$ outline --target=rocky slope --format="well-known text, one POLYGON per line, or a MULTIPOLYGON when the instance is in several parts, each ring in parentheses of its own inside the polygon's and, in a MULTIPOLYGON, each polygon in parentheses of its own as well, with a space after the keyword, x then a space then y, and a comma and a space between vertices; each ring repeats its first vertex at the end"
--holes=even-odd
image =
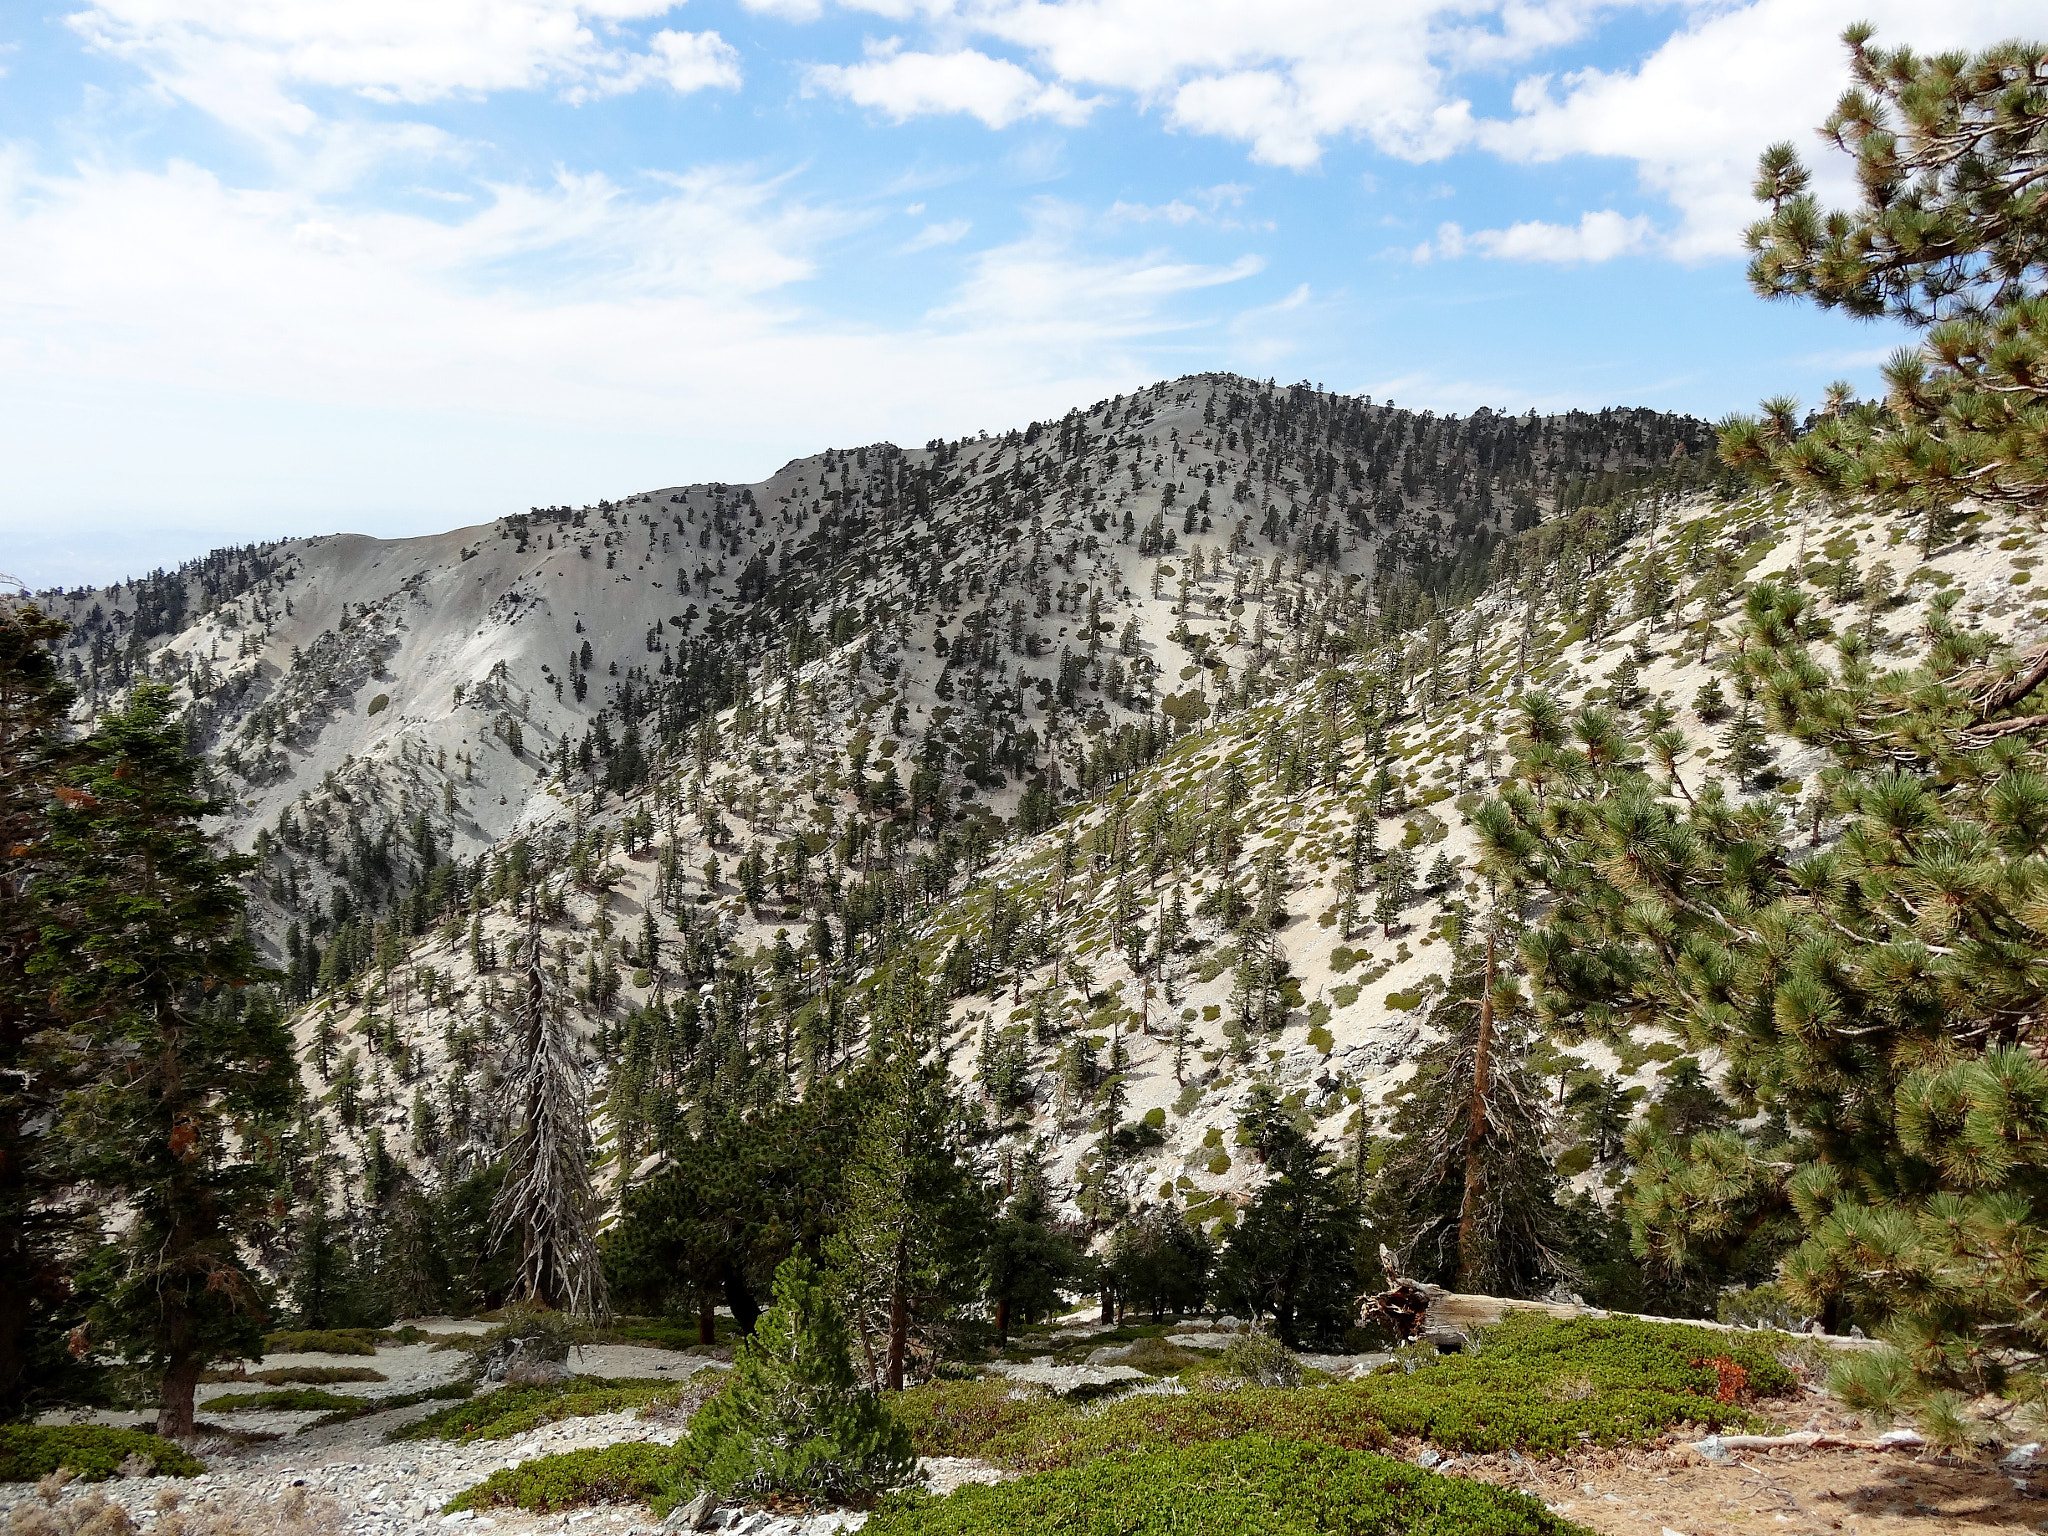
MULTIPOLYGON (((1530 687, 1639 714, 1661 703, 1689 740, 1681 776, 1715 774, 1726 723, 1698 706, 1742 581, 1788 568, 1847 601, 1881 561, 1908 598, 1954 583, 1986 624, 2038 628, 2020 549, 1987 525, 1926 563, 1890 529, 1719 493, 1704 424, 1642 412, 1437 420, 1314 392, 1209 375, 1165 384, 995 438, 823 453, 750 486, 680 486, 411 541, 327 537, 233 551, 111 591, 56 594, 88 712, 146 676, 174 686, 232 804, 222 830, 258 855, 256 923, 292 976, 318 1128, 349 1198, 388 1156, 449 1178, 499 1145, 505 1114, 494 1093, 513 990, 505 967, 536 892, 553 971, 588 1036, 608 1189, 650 1172, 660 1103, 708 1093, 771 1098, 855 1049, 876 963, 912 955, 946 999, 946 1049, 988 1113, 990 1157, 1041 1145, 1069 1199, 1098 1210, 1169 1199, 1209 1223, 1230 1221, 1254 1176, 1231 1136, 1245 1093, 1270 1081, 1337 1146, 1400 1089, 1444 983, 1453 925, 1483 904, 1466 821, 1501 762, 1512 699, 1530 687), (1238 911, 1265 900, 1278 920, 1267 951, 1238 911)), ((1624 1057, 1586 1047, 1555 1066, 1651 1098, 1677 1049, 1648 1039, 1624 1057)), ((1781 749, 1769 792, 1797 795, 1806 763, 1781 749)), ((1886 603, 1868 621, 1910 623, 1886 603)))

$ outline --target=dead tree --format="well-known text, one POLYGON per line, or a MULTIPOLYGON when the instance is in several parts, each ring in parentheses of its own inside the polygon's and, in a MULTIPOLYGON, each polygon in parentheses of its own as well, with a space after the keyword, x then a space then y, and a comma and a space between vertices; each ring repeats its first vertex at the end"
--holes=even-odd
POLYGON ((513 1295, 577 1316, 600 1316, 609 1309, 593 1228, 595 1201, 589 1171, 592 1148, 583 1076, 562 1000, 544 965, 542 936, 536 911, 523 946, 524 991, 519 1014, 518 1056, 513 1071, 513 1097, 519 1109, 518 1128, 508 1150, 506 1174, 493 1208, 493 1237, 499 1244, 516 1237, 521 1253, 513 1295))

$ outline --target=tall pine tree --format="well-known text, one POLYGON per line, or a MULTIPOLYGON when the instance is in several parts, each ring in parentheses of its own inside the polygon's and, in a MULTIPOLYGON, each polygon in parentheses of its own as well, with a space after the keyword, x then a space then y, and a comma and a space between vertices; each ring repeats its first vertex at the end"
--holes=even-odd
POLYGON ((51 818, 52 862, 40 944, 28 970, 47 986, 65 1025, 91 1059, 95 1077, 68 1094, 61 1126, 83 1178, 134 1212, 123 1239, 102 1249, 81 1279, 92 1295, 92 1341, 143 1365, 160 1381, 159 1432, 176 1438, 192 1434, 194 1386, 202 1369, 215 1359, 260 1357, 268 1306, 265 1286, 243 1255, 268 1220, 272 1181, 263 1159, 265 1133, 287 1118, 298 1084, 291 1040, 263 983, 271 980, 245 934, 239 876, 252 861, 218 851, 201 822, 224 807, 206 792, 166 689, 145 684, 83 742, 51 818))
POLYGON ((79 1319, 68 1278, 81 1228, 75 1209, 60 1197, 66 1174, 61 1144, 51 1131, 54 1109, 69 1075, 57 1046, 47 984, 27 975, 45 920, 43 881, 54 868, 48 814, 59 777, 74 753, 63 723, 74 692, 62 682, 53 648, 67 627, 30 603, 0 598, 0 1420, 17 1418, 53 1398, 76 1369, 63 1335, 79 1319))

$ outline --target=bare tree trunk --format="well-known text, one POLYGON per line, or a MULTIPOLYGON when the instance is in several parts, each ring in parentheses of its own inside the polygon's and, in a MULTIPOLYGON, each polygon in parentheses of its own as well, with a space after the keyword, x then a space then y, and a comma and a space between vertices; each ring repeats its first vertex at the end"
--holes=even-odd
POLYGON ((1487 1102, 1491 1087, 1496 938, 1489 934, 1465 1143, 1464 1185, 1458 1234, 1459 1267, 1458 1284, 1460 1291, 1472 1291, 1478 1269, 1478 1219, 1484 1182, 1482 1146, 1487 1120, 1487 1102))
POLYGON ((190 1439, 195 1431, 195 1390, 203 1363, 195 1356, 186 1356, 174 1360, 166 1369, 160 1387, 157 1433, 161 1439, 182 1441, 190 1439))
POLYGON ((889 1390, 899 1391, 903 1389, 909 1313, 907 1293, 907 1278, 904 1273, 906 1256, 899 1240, 897 1269, 890 1295, 889 1332, 886 1361, 886 1385, 889 1390))

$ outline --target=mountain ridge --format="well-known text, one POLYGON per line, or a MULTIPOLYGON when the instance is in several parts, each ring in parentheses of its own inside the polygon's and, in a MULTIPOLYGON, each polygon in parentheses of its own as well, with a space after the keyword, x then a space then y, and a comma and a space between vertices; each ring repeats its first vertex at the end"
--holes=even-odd
MULTIPOLYGON (((902 932, 950 993, 947 1050, 1013 1144, 1044 1137, 1076 1216, 1089 1199, 1106 1091, 1138 1152, 1115 1199, 1172 1198, 1211 1223, 1226 1220, 1256 1174, 1212 1140, 1256 1071, 1222 1028, 1244 967, 1233 891, 1252 870, 1246 832, 1135 829, 1113 813, 1139 779, 1186 791, 1230 770, 1245 778, 1244 818, 1294 813, 1286 848, 1326 848, 1387 755, 1363 721, 1423 694, 1422 726, 1458 671, 1498 661, 1457 597, 1498 580, 1500 552, 1635 486, 1666 502, 1722 481, 1705 423, 1637 411, 1448 419, 1210 374, 1171 382, 1004 434, 906 450, 878 444, 792 460, 763 482, 670 487, 398 541, 339 534, 216 553, 173 576, 56 598, 87 715, 141 675, 170 680, 232 806, 220 829, 260 860, 251 924, 289 974, 321 1145, 339 1149, 346 1200, 386 1155, 450 1176, 488 1160, 506 1131, 496 1085, 517 894, 541 892, 556 965, 590 1046, 611 1193, 650 1171, 648 1103, 712 1090, 630 1066, 635 1029, 674 1032, 682 999, 712 1015, 728 971, 739 974, 744 1099, 786 1082, 818 1020, 872 985, 884 933, 902 932), (1316 737, 1230 767, 1203 742, 1262 713, 1316 737), (1097 840, 1107 819, 1111 846, 1079 853, 1088 897, 1073 908, 1042 886, 1057 827, 1097 840), (1127 940, 1165 919, 1193 951, 1131 962, 1127 940), (1102 883, 1142 839, 1177 880, 1102 883), (1363 712, 1346 675, 1380 677, 1363 712)), ((1329 870, 1276 877, 1325 908, 1288 917, 1263 1016, 1280 1021, 1263 1075, 1341 1084, 1318 1132, 1340 1139, 1356 1126, 1365 1089, 1412 1057, 1458 878, 1433 881, 1417 862, 1418 913, 1393 951, 1354 950, 1359 913, 1340 924, 1329 870)), ((1380 785, 1397 837, 1433 854, 1463 845, 1440 815, 1380 785)), ((1422 733, 1463 787, 1484 751, 1472 725, 1422 733)))

